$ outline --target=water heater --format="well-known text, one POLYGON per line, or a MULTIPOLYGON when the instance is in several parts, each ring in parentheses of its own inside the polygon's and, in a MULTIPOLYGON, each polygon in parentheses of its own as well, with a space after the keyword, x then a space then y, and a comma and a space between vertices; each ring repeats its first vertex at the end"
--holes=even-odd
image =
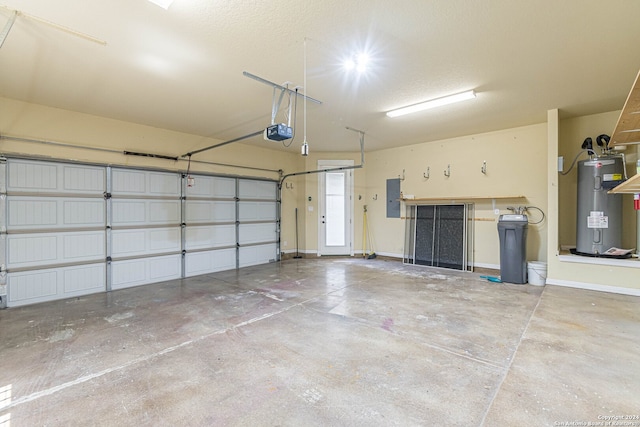
POLYGON ((577 212, 576 253, 581 255, 598 256, 610 248, 622 246, 622 196, 618 194, 608 194, 608 191, 623 181, 625 175, 623 155, 605 155, 578 162, 577 212))

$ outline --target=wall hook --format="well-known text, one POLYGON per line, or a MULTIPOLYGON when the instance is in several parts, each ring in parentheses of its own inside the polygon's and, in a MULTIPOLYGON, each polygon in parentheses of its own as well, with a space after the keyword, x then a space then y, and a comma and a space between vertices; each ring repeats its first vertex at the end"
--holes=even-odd
POLYGON ((487 172, 487 162, 485 161, 483 161, 483 164, 481 168, 481 172, 484 174, 488 173, 487 172))
POLYGON ((294 187, 293 183, 285 183, 285 187, 288 189, 293 189, 294 187))
POLYGON ((403 174, 398 176, 401 181, 404 181, 405 179, 405 169, 403 169, 402 173, 403 174))
POLYGON ((378 199, 378 195, 376 193, 373 198, 373 200, 377 200, 378 199))
POLYGON ((446 170, 444 170, 444 174, 446 177, 450 177, 451 172, 450 171, 450 164, 448 164, 446 170))
POLYGON ((425 179, 429 179, 430 175, 430 167, 427 167, 426 172, 422 174, 425 179))

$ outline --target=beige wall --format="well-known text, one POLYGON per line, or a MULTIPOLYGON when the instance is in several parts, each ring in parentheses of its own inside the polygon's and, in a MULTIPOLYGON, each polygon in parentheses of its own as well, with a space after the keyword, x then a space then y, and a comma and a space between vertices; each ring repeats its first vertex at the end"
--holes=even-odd
MULTIPOLYGON (((403 194, 423 198, 440 197, 464 202, 471 197, 484 196, 485 200, 475 200, 474 260, 478 266, 499 267, 499 244, 496 209, 502 214, 510 213, 507 206, 534 206, 540 208, 547 216, 547 145, 546 124, 540 124, 477 135, 372 152, 367 154, 367 198, 371 208, 369 218, 377 245, 376 250, 383 254, 402 256, 404 240, 404 220, 386 218, 386 180, 404 175, 401 187, 403 194), (484 161, 487 161, 487 173, 483 174, 481 170, 484 161), (446 177, 443 172, 450 164, 450 176, 446 177), (499 199, 503 196, 524 196, 521 198, 499 199), (429 167, 429 179, 423 177, 429 167)), ((527 259, 532 260, 546 260, 547 220, 529 226, 527 242, 527 259)), ((542 217, 538 210, 530 209, 529 214, 533 223, 542 217)))
MULTIPOLYGON (((318 250, 318 174, 308 174, 299 178, 303 180, 304 195, 299 201, 299 212, 304 218, 304 227, 305 239, 304 252, 311 254, 316 254, 318 250)), ((353 232, 354 238, 353 247, 356 254, 362 252, 363 220, 363 209, 366 202, 366 190, 364 186, 366 182, 366 171, 371 170, 365 163, 365 168, 352 169, 354 190, 353 211, 353 232)), ((361 151, 356 152, 332 153, 314 152, 312 145, 310 154, 305 159, 305 166, 304 170, 309 171, 318 170, 318 160, 352 160, 354 166, 361 165, 361 151)), ((353 142, 353 148, 359 148, 359 136, 354 133, 353 142)))
MULTIPOLYGON (((575 239, 575 205, 570 203, 575 193, 570 175, 565 179, 557 174, 556 157, 564 154, 567 167, 585 137, 611 132, 619 113, 613 112, 559 121, 557 109, 551 111, 547 123, 367 153, 365 168, 354 170, 354 253, 362 251, 362 216, 364 204, 368 206, 368 221, 372 232, 373 248, 378 254, 402 257, 404 241, 404 221, 386 217, 386 179, 404 176, 401 187, 404 194, 419 197, 439 197, 464 201, 465 197, 484 196, 486 200, 477 200, 474 242, 475 265, 499 267, 499 247, 495 209, 507 214, 507 206, 537 206, 546 213, 546 220, 529 228, 527 254, 528 260, 547 260, 549 264, 548 283, 599 289, 640 289, 639 271, 630 260, 624 265, 595 265, 584 261, 565 262, 558 253, 559 244, 572 244, 575 239), (490 199, 499 196, 524 196, 516 199, 490 199), (487 175, 480 172, 483 161, 487 161, 487 175), (452 175, 447 179, 443 173, 449 164, 452 175), (428 166, 431 170, 429 179, 423 178, 428 166)), ((0 134, 4 135, 120 150, 134 150, 174 156, 220 142, 212 139, 0 98, 0 134)), ((282 251, 295 252, 295 207, 299 209, 299 250, 312 254, 317 251, 318 235, 317 201, 318 195, 317 175, 310 174, 288 178, 282 190, 282 251)), ((354 134, 353 153, 325 153, 312 151, 309 157, 239 143, 212 150, 197 156, 198 160, 278 170, 288 173, 316 169, 319 159, 352 159, 356 165, 360 162, 358 137, 354 134)), ((128 156, 116 153, 1 140, 0 153, 33 155, 62 159, 184 171, 187 163, 128 156)), ((192 171, 278 179, 278 173, 194 163, 192 171)), ((625 207, 625 245, 635 247, 635 214, 628 206, 629 195, 625 207)), ((635 163, 637 149, 629 149, 628 163, 635 163)), ((529 210, 533 221, 538 211, 529 210)))

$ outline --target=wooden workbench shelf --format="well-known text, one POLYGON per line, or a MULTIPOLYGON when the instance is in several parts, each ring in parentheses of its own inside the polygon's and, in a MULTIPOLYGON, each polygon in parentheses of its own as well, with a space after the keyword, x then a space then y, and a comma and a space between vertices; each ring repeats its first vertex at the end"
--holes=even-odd
POLYGON ((622 145, 627 145, 640 144, 640 72, 639 72, 629 94, 622 110, 608 146, 611 148, 622 145))
POLYGON ((407 204, 419 204, 423 203, 444 202, 469 202, 485 200, 498 200, 521 199, 526 196, 518 195, 514 196, 512 195, 510 196, 466 196, 444 197, 413 198, 405 198, 399 199, 403 202, 407 204))
MULTIPOLYGON (((618 146, 622 146, 640 144, 640 72, 639 72, 626 100, 608 146, 611 148, 618 146)), ((640 174, 637 174, 608 192, 608 193, 619 194, 640 193, 640 174)))
POLYGON ((629 194, 640 193, 640 174, 637 174, 609 191, 609 193, 614 194, 629 194))

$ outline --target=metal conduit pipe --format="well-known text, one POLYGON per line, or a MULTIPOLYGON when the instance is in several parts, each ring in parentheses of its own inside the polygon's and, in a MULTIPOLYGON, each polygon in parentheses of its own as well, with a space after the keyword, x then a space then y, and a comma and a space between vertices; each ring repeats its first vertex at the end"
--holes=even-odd
POLYGON ((350 127, 345 128, 359 133, 360 137, 360 142, 361 162, 359 165, 339 167, 335 168, 314 170, 308 171, 304 171, 287 174, 282 177, 279 184, 279 188, 281 189, 283 182, 288 178, 294 176, 304 175, 335 171, 357 169, 363 167, 365 163, 364 156, 364 132, 350 127))
POLYGON ((236 142, 256 136, 261 135, 265 130, 261 130, 236 138, 220 143, 212 145, 207 147, 183 154, 183 155, 179 157, 189 157, 196 154, 212 149, 217 148, 236 142))

